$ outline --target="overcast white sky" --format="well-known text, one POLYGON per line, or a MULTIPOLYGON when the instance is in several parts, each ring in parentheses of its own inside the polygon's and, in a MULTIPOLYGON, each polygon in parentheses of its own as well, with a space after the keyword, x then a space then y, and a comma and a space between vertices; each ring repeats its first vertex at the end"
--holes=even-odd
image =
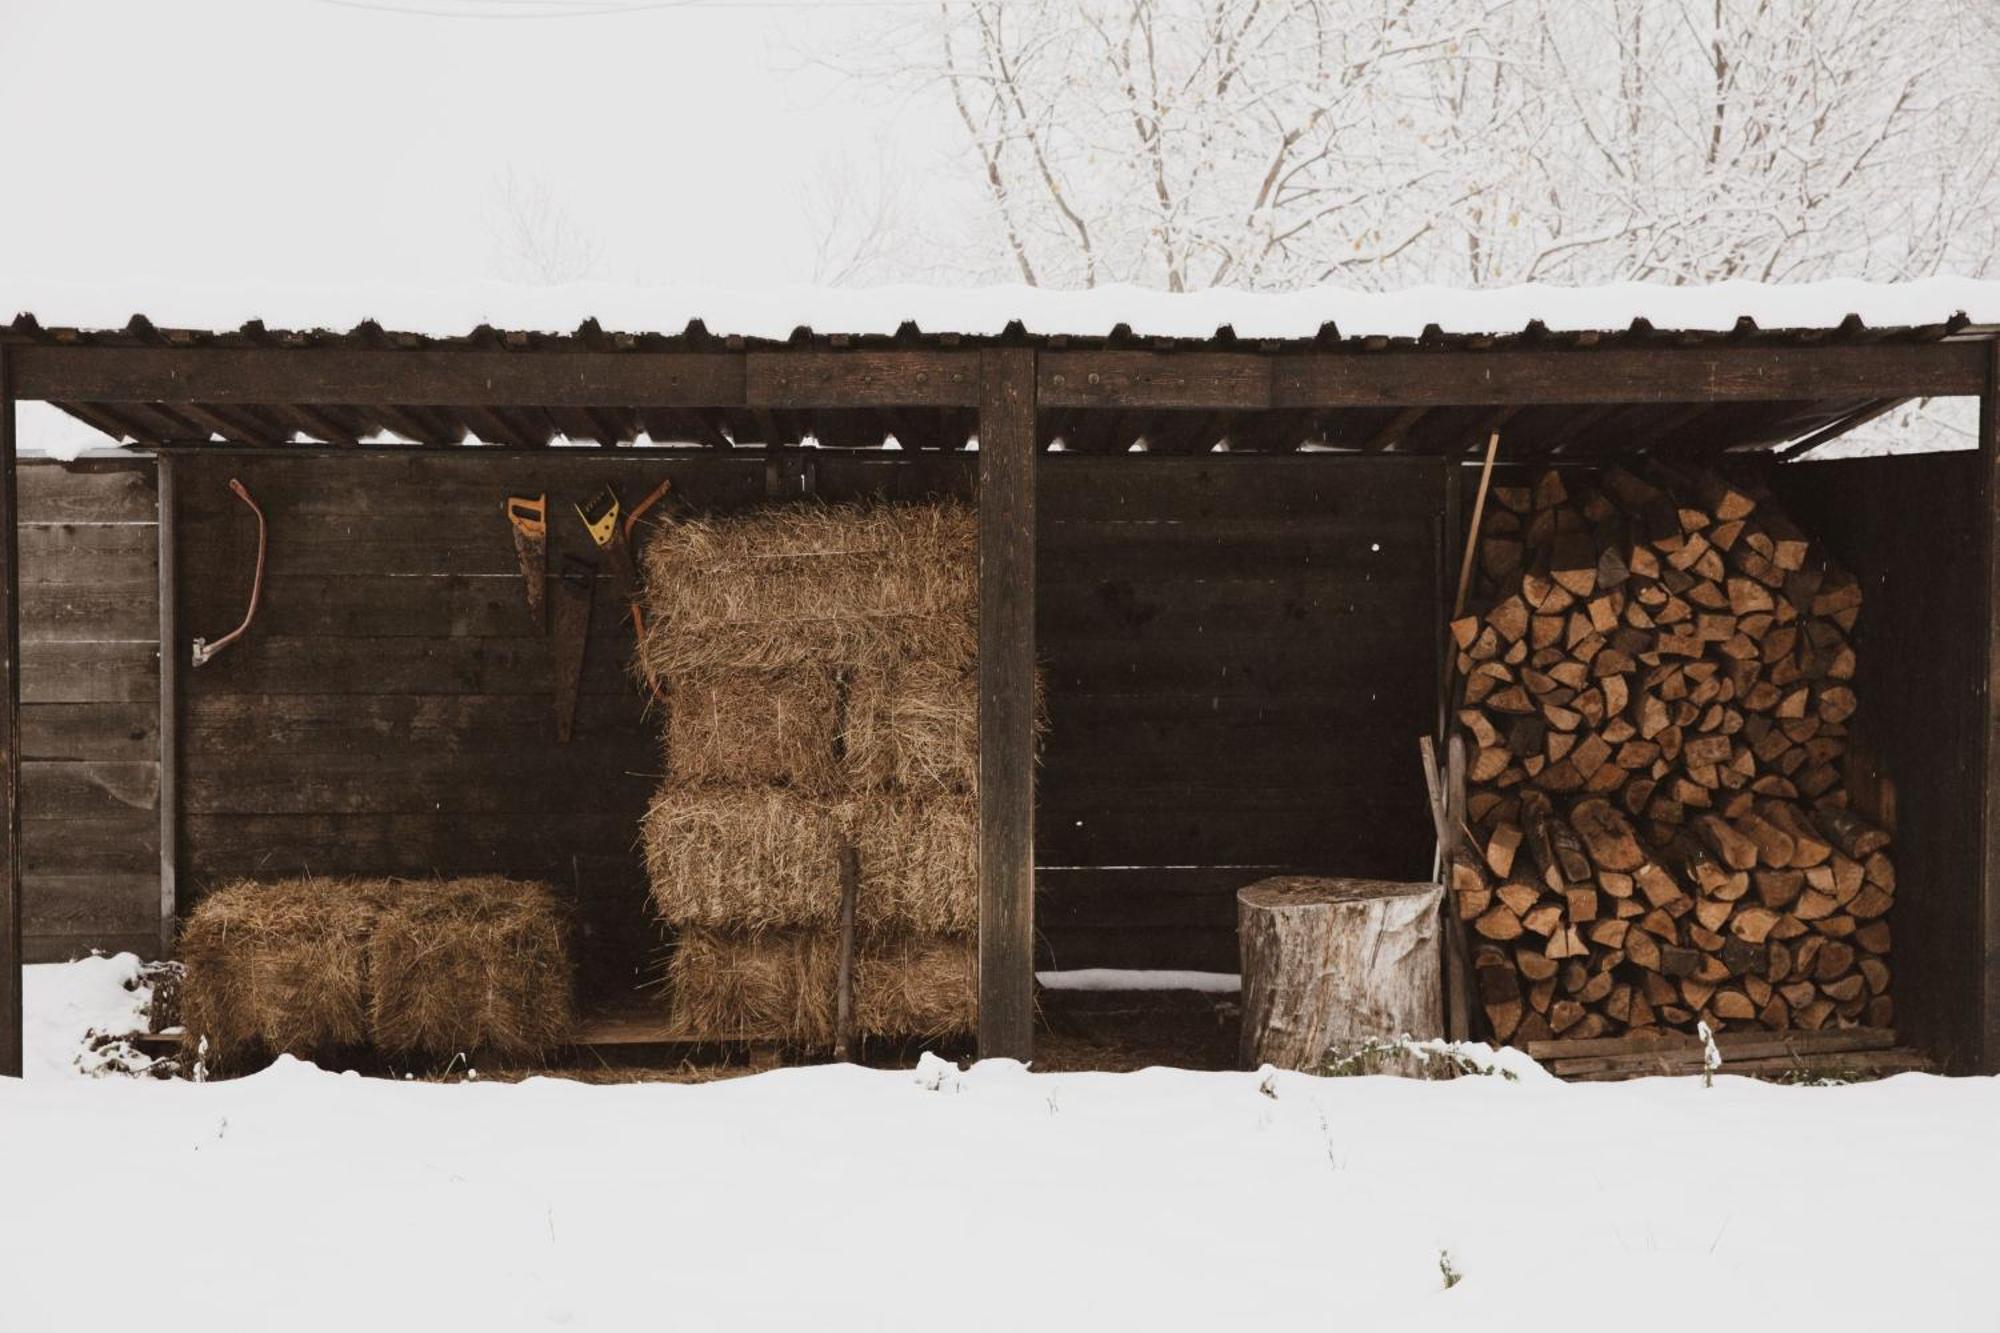
POLYGON ((950 147, 932 116, 874 99, 802 56, 880 11, 846 4, 788 5, 722 0, 559 18, 440 17, 423 9, 507 15, 580 0, 0 0, 0 122, 10 127, 1 162, 8 206, 0 209, 0 279, 10 274, 119 285, 150 280, 326 286, 359 280, 438 287, 497 275, 496 199, 510 171, 525 193, 544 190, 597 245, 599 278, 749 288, 810 281, 813 233, 800 204, 821 173, 873 160, 883 140, 950 147))

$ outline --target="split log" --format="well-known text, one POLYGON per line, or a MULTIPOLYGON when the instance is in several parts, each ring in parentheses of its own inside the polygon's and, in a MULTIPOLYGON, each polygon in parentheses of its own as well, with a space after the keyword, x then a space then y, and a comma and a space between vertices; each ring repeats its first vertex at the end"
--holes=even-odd
POLYGON ((1456 910, 1489 949, 1481 990, 1494 1038, 1528 1043, 1550 1032, 1620 1032, 1672 1026, 1833 1028, 1888 1021, 1889 924, 1896 886, 1889 832, 1860 815, 1844 788, 1851 724, 1860 713, 1853 631, 1863 590, 1753 484, 1648 463, 1646 473, 1548 474, 1517 488, 1523 502, 1495 532, 1514 544, 1485 562, 1468 614, 1449 626, 1463 678, 1452 712, 1474 745, 1470 865, 1450 867, 1456 910))
MULTIPOLYGON (((1267 1064, 1302 1070, 1321 1070, 1330 1059, 1373 1040, 1442 1037, 1444 1022, 1439 940, 1441 887, 1435 884, 1337 878, 1275 877, 1239 890, 1239 933, 1243 984, 1241 1058, 1248 1069, 1267 1064)), ((1484 990, 1486 967, 1476 958, 1475 971, 1484 990)))

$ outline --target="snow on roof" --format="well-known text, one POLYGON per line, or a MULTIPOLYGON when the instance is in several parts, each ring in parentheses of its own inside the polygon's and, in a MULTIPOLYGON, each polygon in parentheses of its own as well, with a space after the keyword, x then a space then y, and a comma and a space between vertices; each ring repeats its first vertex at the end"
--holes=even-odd
POLYGON ((101 286, 0 277, 0 311, 32 313, 44 326, 114 329, 141 313, 159 327, 227 330, 257 319, 270 329, 345 331, 369 319, 390 330, 453 338, 482 325, 529 332, 568 333, 590 318, 608 331, 677 333, 697 319, 714 335, 783 340, 803 325, 820 334, 889 335, 911 321, 926 334, 997 335, 1016 319, 1033 335, 1103 337, 1123 323, 1140 337, 1208 338, 1225 325, 1245 339, 1310 339, 1331 321, 1345 337, 1415 338, 1435 324, 1446 334, 1514 334, 1538 320, 1553 332, 1617 331, 1642 318, 1659 330, 1727 331, 1747 316, 1761 329, 1831 329, 1853 315, 1872 328, 1935 326, 1961 315, 1973 325, 2000 326, 2000 281, 1940 277, 1900 283, 1833 281, 1788 285, 1734 282, 1698 287, 1627 283, 1585 288, 1536 285, 1474 290, 1430 286, 1383 293, 1326 287, 1288 293, 1256 293, 1225 289, 1176 294, 1125 286, 1063 291, 1014 285, 973 288, 898 286, 853 289, 777 288, 748 292, 593 283, 543 288, 486 283, 436 290, 361 284, 315 290, 247 284, 223 288, 160 284, 101 286))

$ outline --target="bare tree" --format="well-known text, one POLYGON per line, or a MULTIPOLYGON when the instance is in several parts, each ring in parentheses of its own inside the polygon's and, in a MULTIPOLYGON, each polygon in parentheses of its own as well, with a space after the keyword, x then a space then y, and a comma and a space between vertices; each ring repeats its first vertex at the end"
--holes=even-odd
POLYGON ((886 146, 879 146, 871 164, 862 165, 851 155, 841 155, 824 164, 808 185, 801 205, 813 240, 812 282, 828 286, 851 286, 886 280, 896 275, 903 247, 915 243, 914 189, 908 177, 886 146))
POLYGON ((493 247, 495 274, 505 280, 533 285, 558 285, 597 277, 601 251, 596 241, 577 224, 544 181, 534 178, 522 179, 510 168, 493 182, 486 219, 493 247))
MULTIPOLYGON (((935 95, 964 131, 963 173, 983 201, 954 248, 987 257, 982 276, 1064 287, 1126 282, 1182 290, 1221 284, 1279 289, 1330 281, 1373 288, 1426 282, 1791 280, 1832 275, 1894 277, 1989 267, 2000 186, 2000 100, 1995 96, 2000 26, 1972 0, 1393 0, 985 0, 891 20, 848 67, 935 95)), ((943 258, 935 248, 903 246, 891 256, 905 276, 926 276, 943 258)))

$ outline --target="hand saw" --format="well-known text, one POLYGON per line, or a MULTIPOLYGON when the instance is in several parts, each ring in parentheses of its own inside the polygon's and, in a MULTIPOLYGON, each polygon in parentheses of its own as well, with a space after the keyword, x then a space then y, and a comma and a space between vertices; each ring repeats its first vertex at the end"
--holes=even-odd
POLYGON ((547 557, 546 493, 532 497, 509 496, 505 504, 505 512, 512 528, 514 542, 524 582, 527 608, 537 630, 546 629, 546 581, 547 557))

